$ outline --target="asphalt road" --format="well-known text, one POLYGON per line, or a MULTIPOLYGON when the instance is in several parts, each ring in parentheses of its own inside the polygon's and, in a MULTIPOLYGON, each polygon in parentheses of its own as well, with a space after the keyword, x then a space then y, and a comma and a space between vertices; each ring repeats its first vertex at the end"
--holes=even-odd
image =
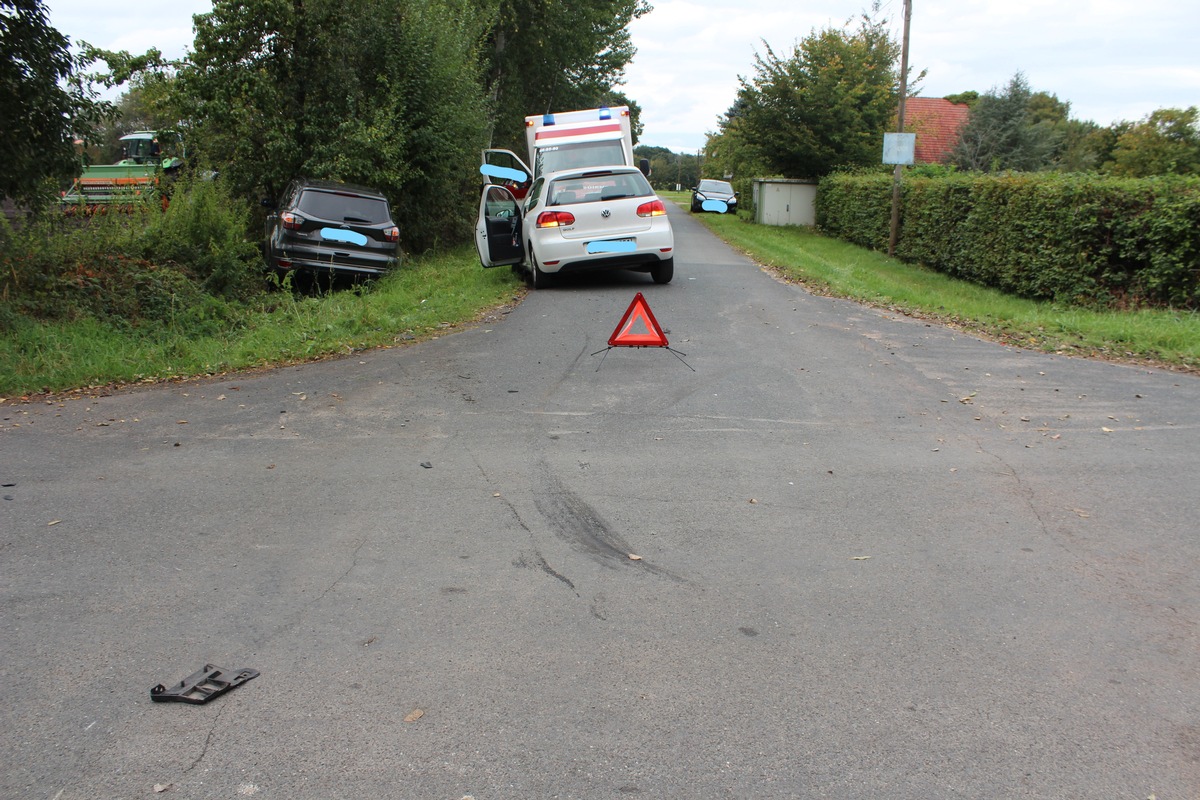
POLYGON ((1190 376, 1020 351, 777 283, 673 208, 678 247, 675 282, 661 287, 634 273, 574 282, 534 293, 502 319, 427 343, 260 374, 120 392, 107 397, 0 408, 0 798, 464 798, 1188 798, 1200 797, 1200 524, 1200 381, 1190 376), (177 682, 206 664, 257 669, 262 675, 203 706, 150 702, 150 687, 177 682), (602 349, 636 291, 642 291, 681 359, 662 349, 602 349))

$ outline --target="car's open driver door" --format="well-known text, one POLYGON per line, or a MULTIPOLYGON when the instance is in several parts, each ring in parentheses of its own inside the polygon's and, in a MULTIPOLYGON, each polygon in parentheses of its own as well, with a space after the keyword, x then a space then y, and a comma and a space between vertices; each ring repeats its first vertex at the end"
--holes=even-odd
POLYGON ((524 260, 524 248, 521 225, 521 211, 519 203, 509 190, 500 186, 486 185, 482 193, 475 235, 477 249, 482 266, 489 267, 517 264, 524 260))

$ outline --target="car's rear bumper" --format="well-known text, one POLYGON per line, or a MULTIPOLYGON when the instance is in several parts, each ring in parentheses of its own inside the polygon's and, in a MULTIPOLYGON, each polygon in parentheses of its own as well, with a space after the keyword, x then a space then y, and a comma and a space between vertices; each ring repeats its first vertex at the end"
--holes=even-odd
POLYGON ((673 257, 674 249, 673 233, 665 217, 656 218, 652 228, 632 235, 599 236, 592 238, 567 238, 559 236, 547 235, 532 238, 533 251, 543 272, 552 273, 574 273, 605 270, 651 268, 661 261, 673 257), (630 252, 614 253, 587 253, 589 245, 610 242, 633 242, 636 249, 630 252))
POLYGON ((661 260, 670 257, 671 253, 662 254, 661 259, 658 255, 651 253, 634 253, 592 258, 564 263, 556 266, 547 267, 543 271, 561 274, 574 274, 586 272, 622 269, 646 270, 657 266, 661 260))

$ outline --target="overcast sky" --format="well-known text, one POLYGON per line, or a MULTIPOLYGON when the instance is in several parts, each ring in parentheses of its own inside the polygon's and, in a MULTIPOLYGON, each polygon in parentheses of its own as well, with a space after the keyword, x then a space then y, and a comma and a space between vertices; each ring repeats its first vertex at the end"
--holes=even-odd
MULTIPOLYGON (((1073 117, 1103 124, 1142 118, 1157 108, 1200 105, 1200 2, 1184 0, 913 0, 910 66, 928 73, 918 93, 928 97, 1003 87, 1018 70, 1024 73, 1034 91, 1047 91, 1070 103, 1073 117)), ((739 76, 752 76, 755 55, 767 43, 781 56, 815 28, 838 27, 869 9, 871 0, 650 0, 655 9, 633 24, 632 35, 638 53, 626 74, 625 92, 643 107, 642 143, 695 152, 736 97, 739 76)), ((180 57, 192 43, 191 15, 211 10, 210 0, 175 0, 151 5, 103 0, 46 0, 52 25, 74 41, 83 40, 102 48, 140 52, 156 46, 169 57, 180 57)), ((899 41, 903 0, 882 0, 882 15, 890 20, 899 41)))

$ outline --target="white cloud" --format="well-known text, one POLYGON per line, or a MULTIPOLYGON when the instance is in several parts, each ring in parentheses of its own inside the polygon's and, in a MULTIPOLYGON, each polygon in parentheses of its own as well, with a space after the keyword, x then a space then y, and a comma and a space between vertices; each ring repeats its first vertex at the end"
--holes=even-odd
MULTIPOLYGON (((968 90, 984 91, 1003 87, 1016 71, 1023 71, 1034 90, 1051 92, 1071 104, 1073 116, 1106 125, 1124 119, 1140 119, 1156 108, 1200 105, 1200 62, 1196 55, 1196 31, 1200 29, 1200 4, 1173 0, 921 0, 913 0, 911 66, 929 70, 920 93, 933 97, 968 90)), ((651 0, 655 9, 633 24, 631 33, 638 53, 626 72, 625 92, 643 107, 644 142, 683 151, 696 151, 737 96, 738 76, 753 75, 754 55, 765 41, 782 55, 812 30, 841 25, 868 10, 871 0, 651 0)), ((156 46, 168 57, 181 57, 192 43, 192 15, 211 11, 211 0, 186 0, 150 7, 110 0, 48 0, 51 23, 74 41, 83 40, 103 48, 141 52, 156 46)), ((880 6, 899 38, 903 0, 884 0, 880 6)))
MULTIPOLYGON (((920 94, 933 97, 969 90, 984 91, 1004 87, 1016 72, 1022 71, 1035 91, 1047 91, 1070 103, 1073 116, 1106 125, 1125 119, 1139 119, 1156 108, 1200 105, 1200 70, 1197 66, 1195 31, 1200 29, 1200 5, 1167 0, 1141 0, 1137 4, 1112 0, 914 0, 909 64, 917 71, 928 70, 920 94)), ((632 28, 638 54, 627 72, 627 93, 643 107, 644 142, 687 151, 696 150, 737 96, 737 75, 752 75, 755 55, 764 40, 782 55, 814 28, 839 27, 868 8, 869 0, 837 0, 800 4, 790 0, 746 0, 735 8, 724 2, 665 0, 632 28)), ((881 7, 898 39, 901 31, 902 0, 887 0, 881 7)))
POLYGON ((85 41, 99 48, 140 53, 156 47, 171 59, 181 57, 193 42, 192 15, 212 11, 212 0, 174 0, 168 4, 148 5, 108 0, 46 0, 51 24, 74 42, 85 41))

